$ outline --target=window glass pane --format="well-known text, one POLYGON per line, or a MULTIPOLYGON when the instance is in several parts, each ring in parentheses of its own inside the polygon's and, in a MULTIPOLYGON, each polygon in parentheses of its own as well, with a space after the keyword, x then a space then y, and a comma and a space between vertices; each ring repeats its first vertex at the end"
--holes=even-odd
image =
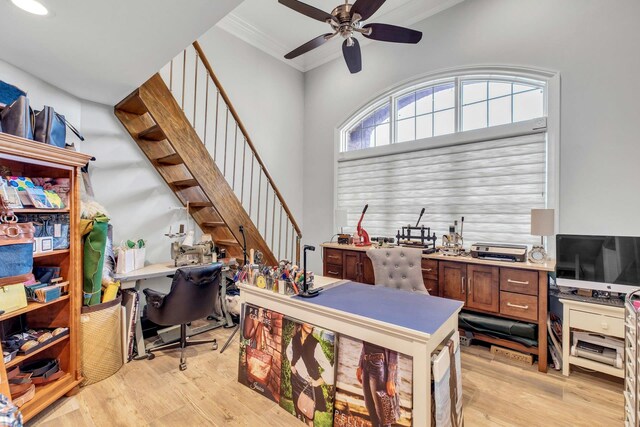
POLYGON ((511 94, 511 83, 499 82, 489 82, 489 98, 494 98, 499 97, 506 96, 511 94))
POLYGON ((532 91, 516 94, 513 98, 513 121, 516 122, 541 117, 543 116, 543 94, 542 89, 537 89, 532 91))
POLYGON ((487 104, 488 103, 484 102, 463 106, 462 117, 462 129, 465 131, 474 129, 483 128, 487 126, 487 104))
POLYGON ((523 92, 531 90, 536 88, 534 86, 519 84, 514 84, 513 87, 513 92, 514 94, 523 92))
POLYGON ((433 101, 433 88, 426 88, 428 89, 423 89, 416 92, 416 114, 419 115, 429 113, 432 111, 433 101))
POLYGON ((363 127, 371 127, 375 125, 375 112, 373 112, 371 113, 363 119, 363 127))
POLYGON ((441 85, 434 88, 434 110, 437 111, 454 107, 455 101, 455 92, 453 83, 449 83, 447 84, 441 85))
POLYGON ((416 139, 428 138, 433 136, 432 121, 432 114, 425 115, 416 117, 416 139))
POLYGON ((397 119, 399 120, 401 119, 415 116, 415 92, 405 95, 397 100, 397 119))
POLYGON ((348 140, 347 144, 346 151, 350 151, 357 150, 361 148, 361 134, 362 134, 360 126, 359 126, 354 130, 350 131, 348 135, 348 140))
POLYGON ((415 140, 415 118, 411 118, 403 120, 397 122, 397 142, 411 141, 415 140))
POLYGON ((387 145, 390 143, 390 126, 388 123, 380 125, 375 128, 375 138, 376 146, 387 145))
POLYGON ((453 109, 445 110, 434 113, 434 136, 435 136, 453 133, 455 132, 455 110, 453 109))
POLYGON ((511 123, 511 96, 494 99, 489 101, 489 126, 495 126, 504 124, 511 123))
POLYGON ((374 147, 375 145, 375 131, 374 133, 375 128, 371 127, 366 127, 368 128, 363 128, 362 135, 362 141, 361 148, 365 148, 374 147))
POLYGON ((378 125, 384 123, 388 123, 390 119, 390 106, 389 104, 385 104, 385 105, 378 109, 375 113, 375 124, 378 125))
POLYGON ((487 82, 472 82, 463 82, 462 92, 462 101, 463 105, 485 100, 487 96, 487 82))

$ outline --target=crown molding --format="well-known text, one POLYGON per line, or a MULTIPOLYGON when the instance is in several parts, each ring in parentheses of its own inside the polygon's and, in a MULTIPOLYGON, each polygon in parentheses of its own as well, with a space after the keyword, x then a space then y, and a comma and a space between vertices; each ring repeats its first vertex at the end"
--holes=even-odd
POLYGON ((300 57, 293 60, 288 60, 283 57, 289 50, 285 45, 253 25, 244 20, 232 12, 219 21, 216 26, 222 29, 232 35, 264 52, 302 72, 307 71, 304 66, 304 61, 300 57))
MULTIPOLYGON (((281 42, 243 19, 236 14, 232 12, 216 24, 221 29, 294 68, 302 72, 306 72, 333 60, 342 57, 341 50, 336 50, 328 54, 324 54, 314 58, 313 53, 301 56, 293 60, 288 60, 283 57, 290 49, 281 42)), ((374 19, 380 22, 392 22, 398 25, 410 26, 460 3, 465 0, 447 0, 432 8, 425 8, 425 0, 410 0, 399 7, 374 19)), ((373 41, 369 39, 359 39, 361 47, 367 46, 373 41)))

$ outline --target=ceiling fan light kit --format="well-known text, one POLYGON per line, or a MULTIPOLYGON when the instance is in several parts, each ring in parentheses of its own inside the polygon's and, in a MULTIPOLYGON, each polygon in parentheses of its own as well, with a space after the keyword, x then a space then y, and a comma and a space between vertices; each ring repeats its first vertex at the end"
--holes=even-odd
POLYGON ((417 44, 422 38, 421 32, 406 28, 387 24, 374 23, 363 25, 363 21, 368 20, 387 0, 357 0, 352 5, 346 1, 332 10, 331 14, 296 0, 277 0, 282 4, 304 15, 330 25, 333 32, 321 35, 302 45, 285 55, 285 59, 292 59, 318 47, 338 35, 344 38, 342 49, 343 55, 348 68, 351 73, 358 73, 362 68, 361 50, 358 40, 354 37, 357 32, 365 37, 373 40, 398 43, 417 44))

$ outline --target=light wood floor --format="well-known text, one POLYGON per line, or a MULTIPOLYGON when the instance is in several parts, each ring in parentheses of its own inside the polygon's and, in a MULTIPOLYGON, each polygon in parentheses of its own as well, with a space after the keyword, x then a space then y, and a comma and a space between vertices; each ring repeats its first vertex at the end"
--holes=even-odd
MULTIPOLYGON (((236 382, 237 368, 237 339, 224 354, 212 351, 207 345, 188 349, 188 369, 182 373, 178 368, 178 352, 159 353, 153 361, 134 361, 126 365, 115 375, 99 383, 86 387, 77 395, 60 401, 32 421, 29 426, 51 427, 112 426, 285 426, 300 427, 301 423, 267 399, 260 396, 236 382)), ((463 348, 462 358, 465 426, 623 426, 623 387, 621 381, 577 371, 567 378, 555 372, 541 374, 535 369, 502 359, 496 360, 484 347, 463 348)), ((217 338, 221 348, 230 331, 221 329, 210 333, 217 338)))

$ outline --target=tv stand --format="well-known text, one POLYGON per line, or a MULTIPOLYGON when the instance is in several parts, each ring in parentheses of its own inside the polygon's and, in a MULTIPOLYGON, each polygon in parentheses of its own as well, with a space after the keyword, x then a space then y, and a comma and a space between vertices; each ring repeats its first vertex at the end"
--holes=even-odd
POLYGON ((563 366, 563 375, 568 376, 570 372, 570 365, 579 366, 614 376, 624 378, 624 368, 619 368, 581 357, 571 355, 571 330, 575 329, 623 339, 625 335, 624 320, 624 307, 607 305, 561 298, 560 301, 563 305, 563 329, 562 336, 563 366))

